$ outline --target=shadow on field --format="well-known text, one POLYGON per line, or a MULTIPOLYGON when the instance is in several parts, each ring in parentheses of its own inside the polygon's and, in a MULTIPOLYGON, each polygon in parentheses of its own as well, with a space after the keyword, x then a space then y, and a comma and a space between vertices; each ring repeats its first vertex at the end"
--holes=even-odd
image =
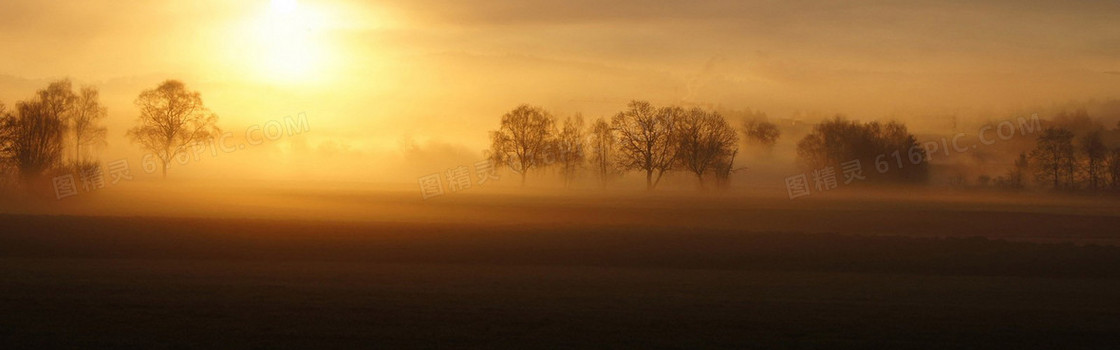
POLYGON ((513 225, 325 222, 262 220, 0 215, 0 343, 12 348, 103 347, 174 348, 681 348, 866 347, 881 348, 1093 348, 1116 343, 1119 331, 1120 248, 999 241, 982 238, 933 238, 831 234, 761 233, 712 229, 676 229, 611 226, 524 227, 513 225))
POLYGON ((701 230, 605 226, 553 228, 471 224, 359 223, 266 220, 40 216, 0 216, 5 231, 0 234, 0 257, 41 258, 66 258, 303 261, 589 266, 655 268, 909 273, 918 274, 1120 278, 1120 247, 1108 246, 1014 242, 975 237, 934 238, 788 233, 764 233, 709 229, 701 230))

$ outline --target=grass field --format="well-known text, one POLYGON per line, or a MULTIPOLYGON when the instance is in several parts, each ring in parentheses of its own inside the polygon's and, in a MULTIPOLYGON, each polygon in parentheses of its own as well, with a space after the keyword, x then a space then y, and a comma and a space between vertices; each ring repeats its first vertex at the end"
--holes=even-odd
POLYGON ((1056 348, 1103 347, 1120 342, 1120 215, 1116 203, 1101 199, 993 195, 981 198, 947 195, 915 200, 906 195, 838 196, 791 201, 776 197, 653 195, 544 195, 468 194, 423 202, 406 193, 343 195, 329 191, 273 190, 254 194, 254 200, 226 201, 221 196, 179 197, 179 209, 161 205, 164 197, 121 192, 50 206, 8 207, 0 218, 0 341, 21 347, 185 347, 566 348, 581 347, 666 348, 850 347, 1056 348))

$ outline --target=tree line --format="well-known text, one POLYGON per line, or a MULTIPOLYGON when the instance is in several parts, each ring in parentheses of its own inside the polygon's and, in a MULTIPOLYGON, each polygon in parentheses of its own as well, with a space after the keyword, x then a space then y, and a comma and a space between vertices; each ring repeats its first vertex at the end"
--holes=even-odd
POLYGON ((100 101, 98 89, 86 85, 76 92, 70 80, 59 80, 36 92, 32 98, 18 102, 11 111, 0 102, 0 168, 7 174, 13 175, 24 182, 29 182, 47 171, 63 166, 80 168, 89 166, 92 147, 105 144, 107 129, 101 124, 107 115, 107 110, 100 101))
POLYGON ((1112 130, 1108 130, 1098 122, 1093 120, 1084 109, 1069 113, 1063 113, 1056 116, 1036 139, 1034 148, 1020 154, 1006 174, 993 179, 982 176, 979 180, 980 185, 988 185, 1011 189, 1020 189, 1033 186, 1062 191, 1088 191, 1093 192, 1120 191, 1120 137, 1120 123, 1112 130))
MULTIPOLYGON (((28 99, 17 102, 11 110, 0 101, 0 178, 15 184, 28 184, 47 175, 62 173, 100 170, 98 147, 107 145, 108 129, 103 125, 110 113, 100 99, 100 94, 96 87, 86 86, 76 89, 68 78, 51 82, 28 99)), ((181 81, 167 80, 154 88, 142 91, 134 101, 139 113, 134 126, 126 131, 126 136, 145 151, 153 154, 161 161, 164 177, 169 162, 186 152, 188 148, 196 143, 206 141, 218 135, 217 116, 206 108, 199 92, 190 90, 181 81)))
MULTIPOLYGON (((645 176, 646 189, 655 189, 667 173, 678 172, 693 176, 700 187, 712 181, 722 187, 737 169, 734 165, 741 140, 765 150, 772 149, 782 135, 781 128, 765 119, 765 114, 748 112, 737 130, 720 112, 676 106, 657 106, 646 101, 633 101, 610 118, 599 118, 586 125, 579 114, 561 119, 540 107, 521 105, 503 115, 498 129, 490 132, 491 146, 487 151, 490 160, 519 174, 523 185, 529 172, 556 169, 567 185, 580 175, 589 172, 603 184, 628 172, 637 172, 645 176)), ((1120 192, 1120 123, 1110 130, 1080 110, 1072 113, 1062 113, 1045 122, 1032 147, 1018 154, 1007 173, 998 177, 980 176, 977 182, 982 186, 1010 189, 1039 188, 1065 191, 1120 192)), ((796 162, 804 169, 834 168, 846 164, 862 164, 864 181, 871 183, 923 184, 929 182, 932 172, 928 152, 902 122, 860 122, 836 116, 814 125, 808 133, 796 143, 796 162)))
MULTIPOLYGON (((782 135, 778 126, 767 120, 765 114, 748 112, 737 130, 721 113, 700 108, 686 108, 678 106, 657 106, 645 101, 631 101, 627 107, 610 118, 598 118, 585 128, 582 116, 576 115, 560 120, 542 108, 529 105, 520 105, 502 116, 498 129, 490 133, 491 143, 487 156, 499 167, 505 167, 519 174, 523 186, 528 172, 556 168, 567 186, 586 168, 603 184, 631 170, 644 174, 647 190, 656 188, 665 174, 676 171, 693 175, 700 188, 713 179, 719 187, 727 185, 731 174, 737 170, 734 165, 741 140, 769 153, 782 135)), ((867 165, 878 155, 902 154, 906 157, 918 160, 913 165, 880 175, 870 181, 886 180, 915 183, 925 181, 928 176, 928 165, 925 152, 903 124, 895 122, 863 124, 838 117, 817 125, 798 145, 798 158, 803 167, 827 167, 854 160, 864 160, 867 165)))
POLYGON ((740 140, 738 133, 719 113, 698 108, 685 108, 678 106, 657 106, 645 101, 631 101, 625 109, 609 119, 598 118, 585 128, 582 116, 575 115, 560 121, 549 112, 539 107, 521 105, 502 116, 498 130, 491 131, 491 147, 488 151, 490 159, 499 167, 505 167, 520 174, 523 185, 528 172, 555 166, 567 185, 578 176, 583 169, 589 168, 603 185, 626 170, 644 172, 647 189, 654 189, 667 172, 677 170, 686 171, 696 177, 699 185, 703 186, 707 177, 714 177, 721 185, 732 171, 740 140))

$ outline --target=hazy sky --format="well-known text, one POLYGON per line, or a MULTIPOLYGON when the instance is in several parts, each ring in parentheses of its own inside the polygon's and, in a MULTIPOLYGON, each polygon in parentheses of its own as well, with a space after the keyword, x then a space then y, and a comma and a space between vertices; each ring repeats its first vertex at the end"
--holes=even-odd
POLYGON ((239 133, 252 125, 305 111, 313 128, 310 133, 228 157, 272 175, 400 180, 400 176, 477 157, 501 114, 522 102, 541 105, 563 115, 580 112, 590 117, 611 115, 631 99, 761 109, 781 118, 798 111, 839 112, 863 118, 902 117, 965 109, 1011 108, 1077 99, 1120 97, 1120 1, 957 1, 589 1, 492 0, 292 1, 5 0, 0 6, 0 100, 8 104, 27 97, 50 79, 65 77, 100 87, 110 108, 110 157, 133 156, 134 148, 120 137, 136 116, 132 98, 166 78, 176 78, 201 91, 208 105, 222 117, 222 128, 239 133))

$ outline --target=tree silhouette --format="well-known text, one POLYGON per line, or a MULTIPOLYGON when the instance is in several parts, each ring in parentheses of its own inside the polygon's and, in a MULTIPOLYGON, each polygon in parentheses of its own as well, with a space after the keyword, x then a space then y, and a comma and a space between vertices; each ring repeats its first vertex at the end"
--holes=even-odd
POLYGON ((50 83, 46 89, 40 90, 36 93, 36 99, 38 106, 44 115, 61 120, 64 124, 69 120, 78 100, 78 96, 73 92, 71 80, 67 79, 55 81, 50 83))
POLYGON ((617 172, 616 162, 617 154, 616 149, 618 141, 610 124, 604 118, 597 118, 591 127, 590 134, 590 144, 591 150, 590 161, 596 172, 602 185, 605 185, 609 180, 611 176, 617 172))
POLYGON ((1036 166, 1035 178, 1042 183, 1050 182, 1056 190, 1063 188, 1063 178, 1068 186, 1072 188, 1073 178, 1072 165, 1075 161, 1074 147, 1072 142, 1074 135, 1071 131, 1059 128, 1049 127, 1038 137, 1036 147, 1031 153, 1031 160, 1036 166))
POLYGON ((218 117, 206 108, 198 91, 189 91, 182 82, 175 80, 167 80, 154 89, 143 91, 134 102, 140 111, 136 126, 127 131, 127 135, 136 143, 159 158, 161 163, 162 175, 165 179, 169 162, 195 144, 209 140, 221 133, 216 125, 218 117))
POLYGON ((717 187, 727 187, 730 181, 730 175, 739 169, 734 169, 734 162, 735 158, 738 153, 738 149, 736 147, 727 157, 721 157, 719 161, 717 161, 713 167, 716 179, 717 187))
POLYGON ((1086 161, 1085 171, 1090 190, 1097 190, 1106 181, 1105 177, 1106 173, 1105 164, 1109 155, 1109 149, 1104 143, 1100 130, 1094 130, 1085 135, 1081 141, 1081 150, 1085 157, 1086 161))
POLYGON ((618 132, 619 140, 620 165, 627 169, 643 170, 646 174, 647 191, 654 189, 659 182, 665 172, 672 168, 677 159, 678 146, 674 129, 676 122, 684 113, 683 109, 676 107, 668 107, 656 108, 646 101, 631 101, 626 110, 617 114, 612 120, 612 127, 618 132))
MULTIPOLYGON (((915 137, 909 133, 905 125, 895 122, 884 124, 878 122, 860 123, 838 116, 816 125, 810 133, 798 143, 797 153, 799 161, 803 166, 816 169, 827 167, 833 167, 849 162, 859 161, 861 167, 872 164, 877 171, 875 177, 881 180, 915 183, 925 181, 928 177, 928 159, 925 150, 918 145, 915 137)), ((870 174, 867 170, 862 174, 870 174)))
POLYGON ((584 147, 586 140, 583 128, 584 123, 582 116, 577 114, 575 117, 569 117, 565 119, 563 126, 556 138, 554 148, 557 163, 560 167, 560 172, 566 188, 576 178, 585 161, 584 147))
POLYGON ((737 133, 719 113, 705 111, 695 107, 683 114, 677 121, 675 128, 678 152, 678 161, 681 167, 693 173, 697 178, 699 187, 703 187, 703 177, 705 173, 716 168, 719 164, 730 164, 727 158, 733 156, 737 150, 738 138, 737 133))
POLYGON ((813 131, 799 142, 797 150, 799 161, 805 166, 815 168, 830 166, 855 159, 864 159, 875 156, 878 147, 869 129, 854 121, 849 121, 838 115, 832 119, 814 126, 813 131))
POLYGON ((1014 163, 1013 167, 1009 174, 1010 184, 1013 188, 1020 189, 1026 186, 1026 176, 1029 172, 1030 166, 1028 155, 1025 153, 1020 153, 1019 157, 1014 163))
POLYGON ((65 130, 64 115, 71 109, 74 98, 68 79, 51 83, 46 89, 38 91, 33 99, 17 103, 15 114, 4 118, 2 127, 5 131, 0 134, 0 146, 22 179, 27 182, 41 175, 44 171, 60 164, 63 148, 63 134, 65 130))
POLYGON ((14 123, 14 118, 9 112, 5 104, 0 100, 0 184, 9 179, 10 172, 11 172, 14 148, 14 128, 12 124, 14 123))
POLYGON ((1109 156, 1108 163, 1107 171, 1109 175, 1111 187, 1114 190, 1120 190, 1120 148, 1115 148, 1117 149, 1112 150, 1109 156))
POLYGON ((919 145, 915 136, 909 132, 904 124, 894 121, 884 124, 873 122, 868 124, 874 138, 879 144, 879 155, 886 157, 896 154, 899 159, 906 159, 907 164, 887 173, 892 180, 913 183, 918 183, 926 181, 929 175, 928 155, 925 149, 919 145))
POLYGON ((748 142, 762 146, 768 152, 772 151, 774 146, 781 135, 781 132, 775 124, 769 122, 764 119, 746 119, 743 123, 743 132, 748 142))
POLYGON ((499 130, 491 132, 492 146, 490 152, 490 156, 496 166, 505 166, 520 174, 522 187, 524 186, 527 172, 532 169, 544 166, 549 148, 553 146, 553 140, 555 132, 555 122, 551 114, 541 108, 527 105, 521 105, 502 116, 499 130))
POLYGON ((83 87, 77 96, 68 122, 74 141, 74 161, 80 164, 83 160, 83 148, 105 144, 107 129, 99 124, 107 115, 107 109, 99 101, 99 91, 92 87, 83 87))

